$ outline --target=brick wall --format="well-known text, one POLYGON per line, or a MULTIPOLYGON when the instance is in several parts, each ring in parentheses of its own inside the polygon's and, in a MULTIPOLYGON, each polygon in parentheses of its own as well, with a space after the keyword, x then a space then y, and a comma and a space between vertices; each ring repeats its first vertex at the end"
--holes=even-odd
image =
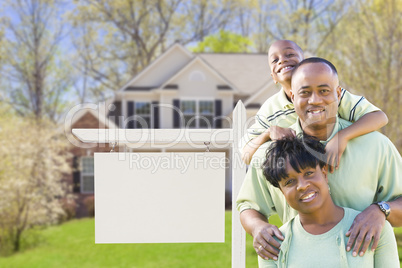
MULTIPOLYGON (((92 114, 92 113, 88 112, 82 116, 79 120, 72 125, 72 129, 77 128, 100 129, 108 128, 103 124, 92 114)), ((92 148, 81 148, 78 146, 71 145, 71 149, 70 151, 73 155, 77 157, 86 156, 93 156, 95 152, 110 152, 111 148, 108 144, 96 144, 96 146, 92 148)), ((84 199, 89 196, 93 196, 93 194, 81 193, 75 193, 77 206, 76 213, 76 217, 80 218, 88 216, 87 210, 83 202, 84 199)), ((71 192, 73 189, 73 174, 69 174, 66 179, 71 185, 71 192)), ((84 146, 89 144, 82 143, 80 142, 79 144, 84 146)), ((71 160, 70 164, 73 168, 73 160, 71 160)), ((115 151, 118 151, 118 148, 115 148, 115 151)))

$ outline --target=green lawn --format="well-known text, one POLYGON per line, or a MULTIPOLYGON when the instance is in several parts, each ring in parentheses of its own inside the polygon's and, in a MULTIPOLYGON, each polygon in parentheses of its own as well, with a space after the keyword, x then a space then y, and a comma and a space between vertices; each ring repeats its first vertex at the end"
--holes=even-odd
MULTIPOLYGON (((24 249, 22 252, 9 257, 0 258, 0 267, 15 268, 26 267, 32 268, 61 267, 65 268, 72 267, 138 267, 142 268, 167 267, 231 267, 231 213, 226 211, 226 243, 173 244, 108 244, 94 245, 94 219, 73 220, 62 225, 49 228, 40 232, 41 236, 39 244, 34 247, 24 249)), ((247 235, 247 267, 257 267, 257 256, 252 247, 251 237, 247 235)), ((402 234, 402 227, 395 231, 402 234)), ((402 247, 399 252, 402 257, 402 247)))

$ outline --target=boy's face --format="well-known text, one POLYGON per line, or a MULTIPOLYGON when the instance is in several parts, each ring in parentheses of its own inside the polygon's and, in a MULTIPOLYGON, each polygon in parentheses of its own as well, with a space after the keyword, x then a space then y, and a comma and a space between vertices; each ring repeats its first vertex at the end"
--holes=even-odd
POLYGON ((305 214, 314 212, 322 207, 324 203, 328 200, 329 192, 326 166, 322 168, 318 165, 315 167, 308 167, 301 170, 301 173, 296 172, 289 163, 287 160, 286 167, 288 177, 280 181, 279 184, 281 190, 287 202, 291 207, 299 212, 305 214))
POLYGON ((341 90, 337 76, 327 64, 319 62, 321 63, 308 63, 299 67, 292 79, 292 100, 294 104, 295 110, 301 121, 303 127, 323 128, 332 123, 335 123, 338 106, 341 90))
POLYGON ((272 44, 268 52, 268 60, 271 72, 271 75, 275 83, 279 82, 280 83, 287 81, 287 82, 291 82, 291 74, 294 67, 296 65, 303 60, 303 55, 301 50, 297 46, 294 42, 289 41, 285 40, 279 40, 272 44))

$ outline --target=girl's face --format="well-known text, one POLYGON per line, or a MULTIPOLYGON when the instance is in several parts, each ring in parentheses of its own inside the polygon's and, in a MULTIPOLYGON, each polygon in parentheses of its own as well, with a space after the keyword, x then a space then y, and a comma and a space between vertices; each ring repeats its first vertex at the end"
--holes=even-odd
POLYGON ((326 167, 322 168, 318 165, 314 168, 310 167, 302 169, 300 173, 296 172, 290 165, 289 160, 286 163, 286 169, 289 175, 286 179, 282 179, 279 183, 280 188, 286 199, 289 205, 300 213, 307 214, 312 213, 323 207, 323 205, 329 196, 329 191, 326 167))

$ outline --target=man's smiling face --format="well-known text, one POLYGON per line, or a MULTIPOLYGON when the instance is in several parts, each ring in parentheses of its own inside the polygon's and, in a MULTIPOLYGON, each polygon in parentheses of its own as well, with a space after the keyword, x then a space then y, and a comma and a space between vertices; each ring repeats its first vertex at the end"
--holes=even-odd
POLYGON ((335 123, 338 106, 341 90, 339 86, 338 76, 327 64, 320 62, 316 63, 307 63, 299 67, 292 77, 292 100, 294 104, 296 113, 297 113, 300 119, 302 127, 315 128, 322 128, 327 126, 328 124, 335 123))
POLYGON ((280 83, 284 81, 291 81, 291 74, 294 67, 296 65, 303 60, 303 55, 301 49, 293 42, 285 40, 279 40, 272 44, 269 50, 268 55, 268 60, 271 71, 271 75, 275 83, 278 82, 280 83))

